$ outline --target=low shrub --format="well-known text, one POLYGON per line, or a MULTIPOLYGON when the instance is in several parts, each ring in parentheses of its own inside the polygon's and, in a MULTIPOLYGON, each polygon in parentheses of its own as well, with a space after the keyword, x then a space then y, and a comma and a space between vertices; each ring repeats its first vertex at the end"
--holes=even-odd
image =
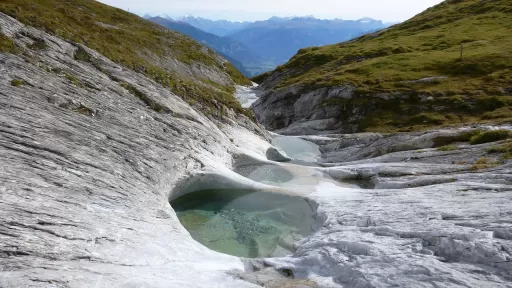
POLYGON ((438 125, 442 124, 447 120, 444 116, 436 114, 426 113, 420 113, 420 114, 410 117, 408 122, 412 124, 431 124, 438 125))
POLYGON ((16 87, 24 85, 24 81, 19 79, 14 79, 11 81, 11 85, 16 87))
POLYGON ((507 159, 512 159, 512 141, 509 141, 499 146, 495 146, 491 147, 488 151, 488 153, 504 153, 504 159, 509 160, 507 159))
POLYGON ((459 147, 458 147, 454 145, 447 145, 445 146, 444 146, 437 148, 437 151, 452 151, 459 150, 459 147))
POLYGON ((447 146, 453 143, 464 142, 469 142, 471 138, 478 134, 482 133, 482 130, 477 129, 475 130, 466 131, 454 136, 440 136, 433 139, 434 143, 434 147, 438 147, 447 146))
POLYGON ((512 107, 504 107, 493 111, 484 113, 481 118, 481 119, 486 120, 501 119, 512 118, 512 107))
POLYGON ((482 132, 473 136, 470 140, 470 144, 474 145, 487 143, 499 141, 507 139, 512 137, 512 131, 503 129, 499 129, 501 130, 493 130, 482 132))
POLYGON ((470 170, 475 171, 479 170, 492 168, 500 165, 498 163, 487 158, 479 158, 475 163, 470 169, 470 170))

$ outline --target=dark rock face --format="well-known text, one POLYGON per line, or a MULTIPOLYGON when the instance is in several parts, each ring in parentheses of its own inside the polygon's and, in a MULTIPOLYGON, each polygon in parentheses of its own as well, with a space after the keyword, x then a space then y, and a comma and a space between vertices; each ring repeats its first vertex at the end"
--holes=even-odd
POLYGON ((29 50, 17 55, 0 53, 0 211, 0 287, 122 287, 126 285, 162 287, 174 280, 165 275, 183 269, 183 277, 193 272, 186 263, 175 264, 172 259, 187 249, 171 243, 185 243, 186 233, 175 218, 167 199, 172 188, 195 170, 206 166, 204 159, 209 158, 229 166, 234 145, 221 129, 262 132, 259 127, 244 117, 232 114, 222 123, 208 118, 191 107, 180 98, 148 78, 114 63, 92 50, 82 47, 92 58, 96 64, 76 60, 74 56, 78 46, 24 25, 0 13, 0 24, 4 33, 22 47, 33 42, 20 31, 36 36, 47 44, 44 50, 29 50), (23 80, 22 85, 12 85, 13 78, 23 80))
POLYGON ((342 99, 348 100, 354 98, 354 88, 350 86, 335 87, 318 89, 310 92, 303 92, 303 87, 299 86, 293 86, 286 89, 275 91, 269 91, 259 98, 251 107, 258 119, 264 126, 281 134, 290 135, 314 135, 330 133, 352 133, 357 131, 357 127, 353 123, 361 116, 338 105, 326 105, 330 101, 342 99), (346 121, 341 121, 344 117, 346 121))

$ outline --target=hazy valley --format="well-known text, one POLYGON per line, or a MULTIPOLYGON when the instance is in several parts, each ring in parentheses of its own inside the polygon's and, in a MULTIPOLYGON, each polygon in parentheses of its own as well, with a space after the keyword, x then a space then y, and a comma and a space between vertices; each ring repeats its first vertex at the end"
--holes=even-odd
POLYGON ((167 28, 180 32, 213 49, 227 58, 248 77, 255 76, 274 69, 279 65, 286 63, 301 48, 331 44, 351 39, 366 33, 384 28, 390 25, 367 17, 356 21, 337 20, 323 20, 310 17, 293 17, 287 18, 273 17, 265 21, 247 22, 232 22, 224 20, 215 21, 192 16, 175 19, 165 16, 148 17, 146 18, 167 28))

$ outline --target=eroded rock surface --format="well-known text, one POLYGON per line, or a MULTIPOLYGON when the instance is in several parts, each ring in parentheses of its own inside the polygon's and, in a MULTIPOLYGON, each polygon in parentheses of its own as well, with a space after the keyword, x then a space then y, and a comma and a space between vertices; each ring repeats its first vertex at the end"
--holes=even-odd
MULTIPOLYGON (((465 130, 454 129, 397 135, 356 134, 350 135, 330 135, 326 137, 306 136, 301 138, 320 144, 323 165, 328 168, 316 168, 334 179, 339 179, 338 184, 327 178, 315 183, 302 183, 303 189, 309 185, 308 197, 319 205, 318 216, 326 220, 316 234, 297 243, 298 250, 293 257, 263 260, 265 265, 274 267, 280 271, 292 271, 295 277, 313 280, 322 287, 512 287, 512 268, 512 161, 503 159, 503 154, 489 153, 489 148, 503 143, 499 142, 476 145, 457 143, 458 149, 450 151, 443 151, 433 148, 435 139, 457 135, 465 130), (476 169, 472 163, 484 157, 498 164, 476 169), (373 189, 362 189, 352 183, 365 180, 373 182, 373 189)), ((290 166, 290 171, 297 170, 290 166)), ((262 263, 255 262, 256 267, 262 263)))
MULTIPOLYGON (((0 23, 5 33, 23 47, 33 41, 17 32, 24 31, 37 36, 48 44, 44 51, 27 50, 23 55, 0 54, 0 220, 0 287, 352 287, 512 287, 512 165, 499 154, 489 154, 489 148, 500 143, 474 145, 455 143, 457 150, 439 151, 434 147, 461 131, 449 130, 387 135, 372 133, 300 137, 319 145, 321 167, 308 167, 291 163, 277 163, 268 160, 286 161, 291 159, 269 144, 266 133, 248 119, 229 112, 223 118, 204 115, 169 91, 141 74, 125 69, 92 51, 23 25, 0 13, 0 23), (268 189, 305 197, 315 214, 314 234, 292 245, 296 253, 288 257, 269 259, 243 260, 211 251, 194 241, 179 222, 168 201, 183 194, 207 188, 268 189), (287 170, 292 178, 276 187, 254 182, 230 170, 235 162, 241 165, 273 164, 287 170), (76 49, 85 49, 98 65, 74 60, 76 49), (472 165, 483 156, 496 165, 475 169, 472 165), (371 182, 374 189, 360 189, 352 180, 371 182), (145 97, 135 95, 121 83, 128 83, 145 97), (21 80, 23 85, 12 85, 15 79, 21 80)), ((305 155, 310 158, 294 160, 313 161, 318 154, 294 152, 289 155, 305 155)))
POLYGON ((95 52, 26 26, 0 13, 0 24, 4 33, 22 47, 33 42, 27 35, 33 35, 48 44, 44 50, 30 50, 18 55, 0 53, 0 209, 0 287, 211 287, 211 283, 219 283, 223 286, 240 287, 253 285, 225 274, 227 270, 245 267, 239 259, 210 251, 195 242, 180 224, 168 202, 169 195, 175 186, 199 170, 207 170, 216 165, 230 167, 233 156, 248 138, 260 139, 252 133, 264 134, 259 127, 247 119, 232 113, 219 120, 203 115, 171 92, 143 75, 121 67, 95 52), (95 65, 73 59, 77 49, 83 49, 93 57, 95 65), (122 86, 123 82, 135 87, 144 97, 138 97, 122 86), (23 80, 23 85, 11 85, 13 79, 23 80))

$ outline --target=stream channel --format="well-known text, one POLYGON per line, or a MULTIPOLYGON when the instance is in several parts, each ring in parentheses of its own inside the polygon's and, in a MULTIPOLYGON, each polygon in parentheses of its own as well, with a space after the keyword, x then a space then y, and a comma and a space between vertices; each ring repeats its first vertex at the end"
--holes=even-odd
MULTIPOLYGON (((272 144, 293 160, 285 163, 274 162, 239 166, 234 166, 234 172, 253 181, 275 187, 267 191, 232 189, 213 190, 207 189, 193 192, 170 201, 180 221, 195 240, 212 250, 239 257, 252 258, 279 257, 293 254, 295 243, 302 238, 311 235, 317 226, 316 208, 303 196, 313 191, 321 184, 334 185, 348 187, 369 188, 367 184, 358 182, 344 183, 336 181, 318 169, 317 161, 321 155, 318 145, 297 137, 272 134, 272 144)), ((237 97, 244 107, 248 107, 258 99, 254 88, 238 88, 237 97)))

